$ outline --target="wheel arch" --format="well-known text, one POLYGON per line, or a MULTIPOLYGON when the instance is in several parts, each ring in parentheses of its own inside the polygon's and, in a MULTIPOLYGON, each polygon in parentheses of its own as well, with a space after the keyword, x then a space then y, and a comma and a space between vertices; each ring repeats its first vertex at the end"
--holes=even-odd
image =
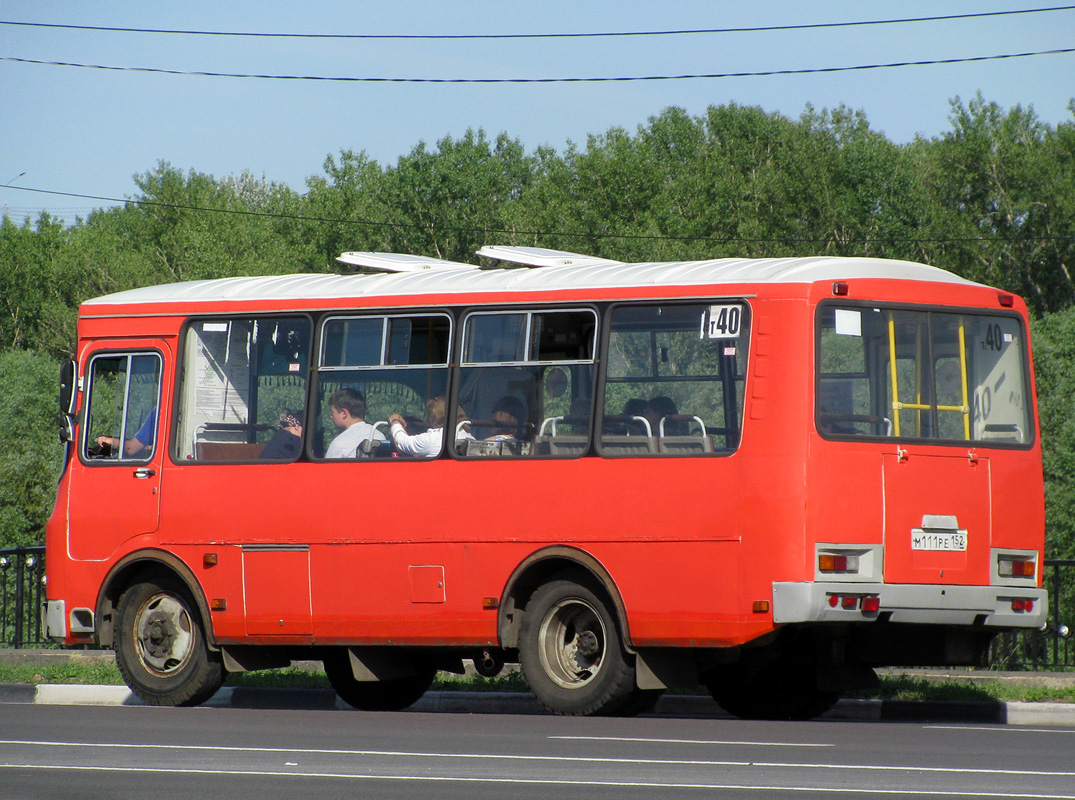
POLYGON ((599 560, 592 555, 578 548, 560 545, 544 548, 531 554, 517 566, 508 580, 501 598, 498 620, 498 637, 503 649, 514 649, 518 647, 519 635, 526 604, 538 588, 563 573, 582 571, 594 580, 594 588, 603 592, 611 604, 611 609, 616 616, 622 635, 624 645, 630 652, 634 653, 625 606, 621 595, 610 573, 599 560))
POLYGON ((202 622, 208 646, 213 650, 218 649, 212 625, 212 617, 199 582, 190 568, 180 558, 164 550, 150 549, 131 553, 119 560, 108 572, 97 599, 96 610, 97 629, 96 633, 98 644, 108 647, 113 646, 116 607, 123 592, 135 584, 152 576, 166 575, 176 578, 186 586, 197 607, 202 622))

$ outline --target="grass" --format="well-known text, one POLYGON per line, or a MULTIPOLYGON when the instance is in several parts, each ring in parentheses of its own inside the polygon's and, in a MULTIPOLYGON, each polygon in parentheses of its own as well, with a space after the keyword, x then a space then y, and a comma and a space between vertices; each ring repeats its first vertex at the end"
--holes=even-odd
MULTIPOLYGON (((1061 687, 1036 686, 1018 682, 953 680, 941 682, 905 675, 885 675, 880 677, 880 686, 877 690, 848 693, 850 698, 916 701, 1006 702, 1010 701, 1075 703, 1075 686, 1061 687)), ((109 663, 58 662, 44 665, 20 665, 0 663, 0 684, 43 684, 123 685, 119 669, 109 663)), ((293 668, 229 674, 226 684, 232 686, 270 688, 330 689, 324 671, 293 668)), ((492 679, 476 677, 470 679, 441 672, 430 689, 440 691, 525 692, 529 689, 519 672, 509 672, 492 679)), ((682 693, 706 693, 698 687, 682 693)))
POLYGON ((953 680, 940 682, 904 675, 887 675, 880 677, 880 686, 877 690, 847 693, 846 697, 871 699, 920 701, 985 702, 1060 702, 1075 703, 1075 686, 1059 687, 1036 686, 1017 682, 953 680))

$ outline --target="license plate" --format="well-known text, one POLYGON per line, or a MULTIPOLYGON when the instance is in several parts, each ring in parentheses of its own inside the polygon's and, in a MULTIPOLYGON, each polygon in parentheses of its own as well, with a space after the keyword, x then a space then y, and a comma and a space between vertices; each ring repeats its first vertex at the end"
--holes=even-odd
POLYGON ((912 550, 929 551, 967 551, 967 537, 965 532, 937 532, 916 530, 912 532, 912 550))

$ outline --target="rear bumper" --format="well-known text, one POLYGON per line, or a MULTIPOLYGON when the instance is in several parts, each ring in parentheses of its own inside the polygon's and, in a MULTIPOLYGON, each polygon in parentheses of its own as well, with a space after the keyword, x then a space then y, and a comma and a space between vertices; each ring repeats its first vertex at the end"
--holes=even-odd
POLYGON ((827 622, 865 622, 876 621, 941 625, 982 626, 993 628, 1040 628, 1047 622, 1047 592, 1043 589, 1016 587, 830 582, 773 582, 773 604, 774 622, 779 624, 827 622), (879 610, 866 612, 857 607, 846 607, 842 600, 849 597, 879 597, 879 610), (1013 609, 1013 600, 1032 601, 1032 611, 1018 611, 1013 609), (832 597, 838 598, 833 606, 832 597))

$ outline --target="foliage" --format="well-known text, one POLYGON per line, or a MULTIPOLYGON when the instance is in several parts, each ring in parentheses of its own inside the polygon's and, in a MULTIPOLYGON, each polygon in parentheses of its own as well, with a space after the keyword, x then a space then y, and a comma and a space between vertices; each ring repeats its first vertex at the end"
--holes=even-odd
POLYGON ((0 451, 0 548, 43 544, 43 527, 53 504, 61 454, 58 435, 58 384, 59 366, 53 359, 29 351, 12 350, 0 353, 0 437, 6 443, 0 451))
POLYGON ((1075 559, 1075 419, 1071 405, 1075 388, 1075 307, 1046 317, 1035 322, 1032 328, 1039 414, 1042 436, 1043 464, 1046 492, 1047 536, 1047 557, 1075 559))
MULTIPOLYGON (((1025 297, 1036 315, 1048 501, 1051 555, 1075 554, 1075 495, 1067 496, 1075 466, 1067 408, 1071 345, 1067 310, 1075 307, 1075 284, 1069 271, 1075 254, 1075 120, 1049 126, 1021 105, 1006 110, 977 96, 951 105, 951 129, 937 137, 897 146, 871 127, 861 110, 807 108, 798 119, 738 104, 714 106, 697 116, 669 107, 632 131, 616 127, 558 151, 544 145, 532 151, 504 132, 491 139, 481 130, 416 145, 394 164, 381 165, 360 150, 346 149, 326 158, 321 174, 309 177, 305 195, 247 172, 221 178, 161 162, 135 179, 137 193, 122 207, 96 211, 67 229, 46 214, 20 226, 0 220, 0 352, 33 351, 30 361, 8 363, 4 380, 34 387, 46 401, 3 388, 4 403, 25 403, 8 414, 35 414, 33 422, 20 428, 51 430, 56 379, 36 381, 29 363, 72 357, 78 305, 88 298, 149 284, 246 275, 332 271, 336 255, 347 250, 397 251, 471 262, 480 245, 496 243, 552 247, 625 260, 852 255, 903 258, 927 262, 1025 297)), ((41 523, 41 495, 52 493, 51 431, 31 447, 35 465, 11 475, 6 461, 0 484, 21 487, 0 497, 0 543, 41 523), (25 482, 31 474, 43 487, 32 492, 25 482)))

